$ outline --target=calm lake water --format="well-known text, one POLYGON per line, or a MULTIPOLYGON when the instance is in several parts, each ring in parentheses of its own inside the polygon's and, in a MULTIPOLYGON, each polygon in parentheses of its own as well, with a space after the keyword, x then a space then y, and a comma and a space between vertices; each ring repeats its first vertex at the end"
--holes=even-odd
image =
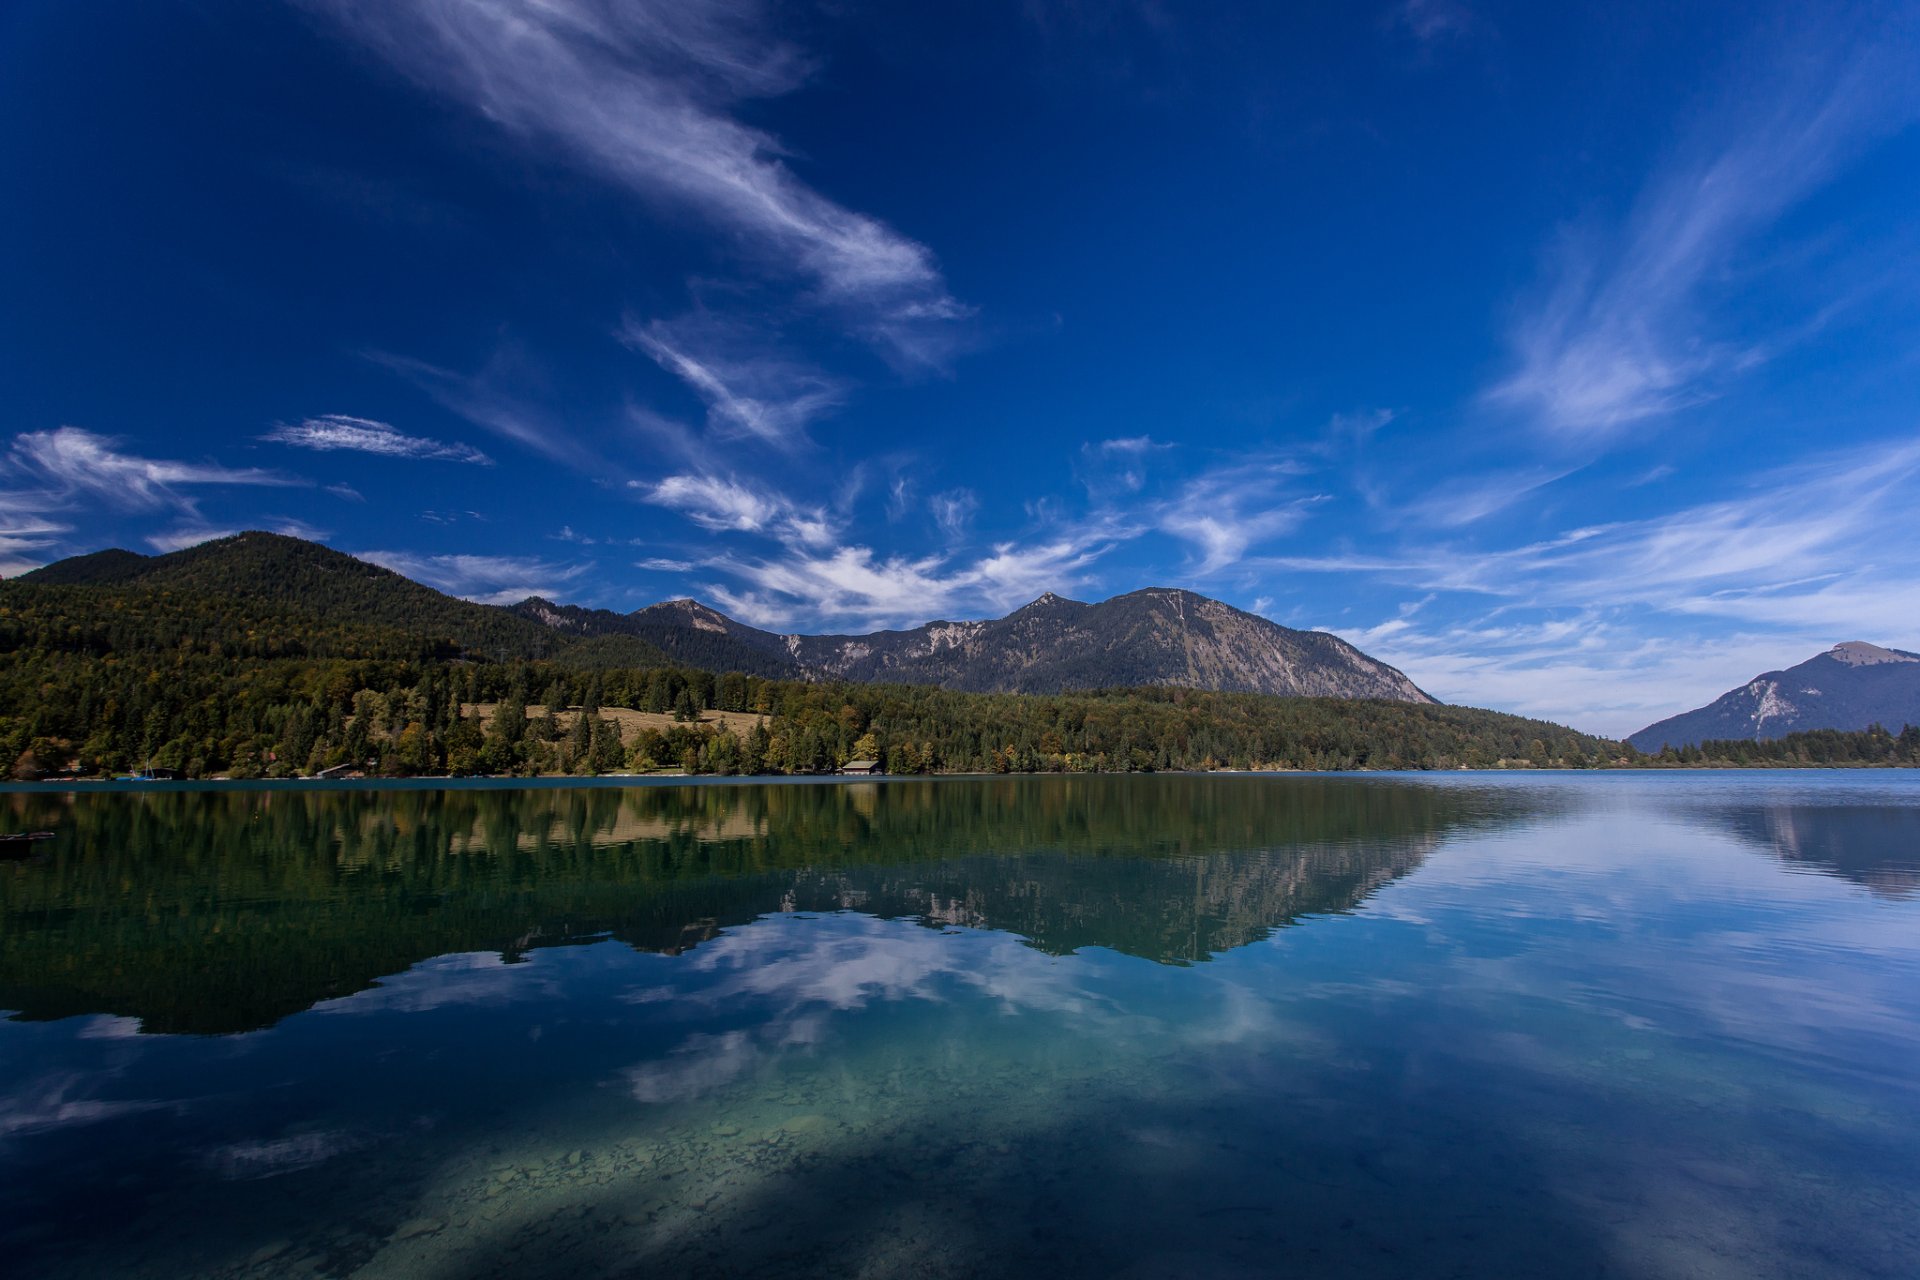
POLYGON ((1146 777, 759 785, 0 793, 0 829, 56 829, 35 861, 0 865, 0 1141, 0 1260, 17 1276, 593 1277, 603 1275, 1913 1277, 1920 1252, 1920 778, 1892 773, 1386 777, 1146 777))

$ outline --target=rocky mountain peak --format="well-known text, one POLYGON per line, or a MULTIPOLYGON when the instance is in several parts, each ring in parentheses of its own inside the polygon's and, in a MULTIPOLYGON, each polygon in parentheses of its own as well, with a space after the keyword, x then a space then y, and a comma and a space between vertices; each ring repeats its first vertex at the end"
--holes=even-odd
POLYGON ((710 632, 726 632, 733 623, 727 616, 697 600, 690 598, 681 598, 662 602, 634 611, 632 617, 654 619, 677 618, 685 625, 710 632))
POLYGON ((1835 645, 1829 652, 1830 657, 1849 666, 1866 666, 1890 663, 1907 663, 1920 662, 1920 657, 1910 653, 1889 649, 1863 641, 1853 641, 1835 645))
POLYGON ((1037 610, 1042 611, 1067 606, 1081 606, 1081 602, 1074 601, 1050 591, 1043 594, 1020 609, 1015 611, 1015 615, 1022 614, 1037 610))

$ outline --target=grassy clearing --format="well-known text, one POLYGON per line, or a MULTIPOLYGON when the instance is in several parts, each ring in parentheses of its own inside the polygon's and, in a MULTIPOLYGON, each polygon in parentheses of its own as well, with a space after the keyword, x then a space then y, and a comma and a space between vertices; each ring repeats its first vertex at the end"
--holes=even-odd
MULTIPOLYGON (((641 729, 648 728, 663 732, 679 723, 670 713, 641 711, 629 708, 603 707, 599 713, 602 718, 613 721, 618 726, 623 744, 630 745, 641 729)), ((726 728, 742 737, 766 717, 750 712, 707 710, 701 713, 699 723, 716 728, 726 728)), ((477 719, 483 727, 490 721, 497 707, 497 703, 470 703, 462 705, 461 712, 464 717, 477 719)), ((580 707, 571 707, 552 714, 562 732, 569 731, 580 714, 580 707)), ((539 717, 545 709, 536 705, 527 707, 529 718, 539 717)))

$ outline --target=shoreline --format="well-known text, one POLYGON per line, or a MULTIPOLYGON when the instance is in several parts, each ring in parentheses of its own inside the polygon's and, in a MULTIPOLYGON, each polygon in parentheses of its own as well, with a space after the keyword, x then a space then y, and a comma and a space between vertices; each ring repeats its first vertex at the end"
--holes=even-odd
POLYGON ((1816 774, 1920 772, 1920 766, 1852 763, 1827 765, 1738 765, 1606 766, 1587 768, 1498 768, 1295 770, 1170 770, 1147 772, 1072 772, 944 773, 884 775, 812 774, 800 775, 641 774, 502 776, 423 775, 393 778, 219 778, 156 780, 125 778, 68 779, 0 782, 0 794, 42 794, 68 792, 137 793, 197 791, 283 791, 338 790, 385 791, 452 789, 484 790, 589 788, 606 789, 687 786, 845 785, 884 782, 926 783, 993 779, 1170 777, 1283 778, 1398 778, 1421 779, 1469 776, 1521 776, 1588 777, 1605 775, 1816 774))

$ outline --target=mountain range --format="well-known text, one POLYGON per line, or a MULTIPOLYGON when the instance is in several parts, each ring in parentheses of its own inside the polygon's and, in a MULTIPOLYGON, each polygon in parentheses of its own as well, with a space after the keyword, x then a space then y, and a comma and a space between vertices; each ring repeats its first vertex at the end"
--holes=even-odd
POLYGON ((788 678, 929 684, 964 692, 1043 693, 1106 687, 1173 686, 1294 696, 1360 697, 1419 703, 1435 702, 1401 673, 1329 633, 1291 629, 1186 590, 1150 587, 1089 605, 1049 593, 1003 618, 975 621, 934 621, 912 629, 853 635, 778 634, 746 626, 693 599, 664 602, 625 615, 560 606, 534 598, 512 609, 562 632, 585 636, 630 634, 691 665, 788 678))
POLYGON ((1113 687, 1174 686, 1219 691, 1436 703, 1402 673, 1329 633, 1291 629, 1185 590, 1152 587, 1091 604, 1047 594, 1001 619, 931 622, 914 629, 857 635, 781 635, 742 624, 695 600, 669 601, 624 614, 531 598, 509 607, 463 601, 320 544, 272 533, 248 532, 155 557, 117 549, 70 558, 22 575, 21 583, 214 597, 292 635, 349 632, 340 643, 392 647, 409 640, 442 656, 549 659, 580 665, 641 667, 674 664, 782 678, 933 685, 958 691, 1040 693, 1113 687))
MULTIPOLYGON (((63 559, 4 584, 79 591, 93 611, 105 607, 131 642, 207 645, 251 656, 541 660, 579 669, 690 667, 777 679, 933 686, 962 693, 1052 693, 1109 688, 1163 687, 1298 697, 1352 698, 1436 706, 1436 701, 1400 672, 1329 633, 1288 628, 1189 591, 1154 586, 1090 604, 1048 593, 1001 619, 934 621, 911 629, 828 635, 778 633, 746 625, 694 599, 670 600, 623 614, 532 597, 507 607, 463 600, 318 543, 266 532, 247 532, 158 556, 114 549, 63 559)), ((1705 706, 1653 723, 1627 740, 1648 754, 1710 740, 1767 741, 1805 730, 1920 726, 1920 654, 1853 640, 1785 670, 1762 673, 1705 706)), ((54 596, 36 608, 72 612, 54 596)))
POLYGON ((1908 724, 1920 725, 1920 654, 1857 641, 1842 643, 1791 668, 1763 673, 1705 706, 1662 720, 1630 736, 1628 742, 1643 752, 1654 753, 1666 746, 1683 747, 1709 740, 1768 740, 1815 729, 1858 730, 1878 724, 1896 733, 1908 724))

